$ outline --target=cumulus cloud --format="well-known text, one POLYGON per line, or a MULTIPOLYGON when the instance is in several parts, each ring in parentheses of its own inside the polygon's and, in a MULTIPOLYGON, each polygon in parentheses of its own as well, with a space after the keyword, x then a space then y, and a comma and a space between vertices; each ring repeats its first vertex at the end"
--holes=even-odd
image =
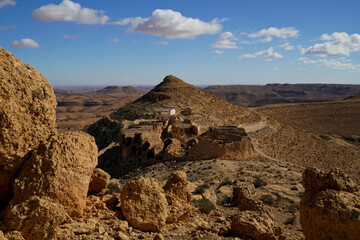
POLYGON ((11 48, 38 48, 39 46, 39 44, 35 41, 29 38, 25 38, 23 39, 19 40, 21 41, 16 40, 11 44, 11 48))
POLYGON ((104 11, 87 8, 81 7, 81 5, 70 0, 63 0, 59 5, 51 4, 45 5, 33 11, 32 16, 34 19, 45 22, 57 21, 74 22, 81 24, 105 24, 109 19, 108 15, 104 15, 104 11))
POLYGON ((349 35, 344 32, 335 32, 330 35, 326 34, 321 35, 321 40, 326 41, 326 42, 313 45, 308 48, 302 48, 301 51, 302 54, 312 54, 316 55, 320 57, 335 56, 349 56, 351 52, 356 52, 360 51, 360 35, 358 34, 349 35))
POLYGON ((263 51, 259 51, 252 54, 245 54, 239 57, 240 58, 244 59, 253 58, 257 58, 258 56, 262 56, 266 58, 266 59, 271 61, 272 59, 277 58, 282 58, 284 57, 280 54, 276 52, 273 51, 275 50, 271 47, 268 49, 263 51))
POLYGON ((273 40, 273 37, 284 39, 297 37, 300 31, 292 27, 285 27, 278 29, 280 28, 272 27, 271 27, 267 29, 263 29, 258 32, 250 34, 247 34, 248 37, 254 38, 258 38, 263 37, 263 39, 260 39, 259 42, 269 42, 273 40))
POLYGON ((16 25, 11 25, 13 26, 0 26, 0 30, 6 30, 18 28, 17 27, 16 25))
POLYGON ((210 52, 213 52, 211 53, 220 54, 218 55, 223 54, 223 51, 219 50, 214 50, 210 52))
POLYGON ((120 19, 119 21, 112 23, 118 25, 124 25, 131 24, 130 31, 134 31, 149 34, 149 35, 162 36, 166 37, 168 39, 195 39, 198 35, 207 34, 215 34, 222 30, 221 20, 215 19, 210 22, 205 22, 198 19, 186 17, 182 16, 180 12, 176 12, 169 9, 166 10, 162 9, 158 9, 152 12, 152 16, 148 18, 140 18, 142 17, 120 19))
POLYGON ((16 1, 12 0, 0 0, 0 8, 4 7, 10 5, 8 6, 12 6, 16 5, 16 1))
POLYGON ((360 64, 354 64, 347 61, 341 61, 333 59, 321 59, 313 60, 306 58, 302 57, 297 59, 298 60, 300 64, 314 64, 327 67, 332 69, 341 70, 359 70, 360 68, 360 64))
POLYGON ((212 43, 212 47, 216 48, 225 49, 234 49, 238 48, 236 42, 237 38, 235 38, 231 32, 223 32, 225 33, 221 33, 217 40, 213 45, 212 43))
POLYGON ((285 42, 285 43, 278 46, 279 47, 283 48, 288 51, 294 50, 295 47, 289 44, 289 42, 285 42))

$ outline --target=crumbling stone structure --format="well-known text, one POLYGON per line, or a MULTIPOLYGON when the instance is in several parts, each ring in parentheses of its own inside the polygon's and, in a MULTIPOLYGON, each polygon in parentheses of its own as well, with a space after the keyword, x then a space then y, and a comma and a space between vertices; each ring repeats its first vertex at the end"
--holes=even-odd
POLYGON ((142 165, 151 164, 159 161, 168 160, 195 160, 217 158, 221 158, 240 159, 254 156, 255 152, 250 139, 243 128, 239 128, 235 126, 212 126, 204 133, 200 135, 200 127, 188 119, 183 120, 176 116, 172 115, 168 119, 162 120, 156 119, 140 120, 136 120, 127 128, 121 130, 120 141, 120 147, 121 155, 120 164, 122 167, 135 168, 142 165))

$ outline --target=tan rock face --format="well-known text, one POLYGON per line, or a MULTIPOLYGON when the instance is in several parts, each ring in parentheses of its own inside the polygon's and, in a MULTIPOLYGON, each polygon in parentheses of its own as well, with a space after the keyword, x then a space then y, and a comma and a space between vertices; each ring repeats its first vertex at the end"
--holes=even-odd
POLYGON ((163 188, 165 192, 167 200, 169 205, 175 208, 183 208, 191 202, 191 194, 188 188, 188 183, 186 173, 182 171, 176 171, 172 173, 171 177, 167 182, 163 188))
POLYGON ((90 194, 94 194, 98 193, 107 186, 110 182, 110 175, 101 169, 97 168, 93 172, 89 186, 89 192, 90 194))
POLYGON ((256 154, 252 144, 251 139, 247 135, 245 131, 241 128, 231 127, 225 127, 214 127, 215 130, 211 127, 207 133, 198 138, 198 144, 189 150, 189 159, 204 159, 219 158, 240 159, 252 157, 256 154))
POLYGON ((303 185, 305 188, 305 192, 300 202, 300 221, 305 237, 310 240, 314 239, 359 239, 360 233, 360 210, 359 206, 360 200, 360 194, 359 189, 355 182, 339 169, 333 169, 327 174, 314 168, 307 168, 303 174, 303 185))
POLYGON ((249 199, 253 199, 255 196, 255 189, 254 185, 251 180, 252 179, 241 179, 239 178, 235 180, 233 190, 233 197, 232 201, 236 204, 240 206, 244 204, 245 201, 249 199))
POLYGON ((11 196, 11 186, 19 171, 24 161, 24 156, 42 141, 48 139, 51 134, 56 132, 56 101, 53 89, 44 76, 31 66, 24 63, 13 55, 0 47, 0 150, 0 207, 8 201, 11 196))
POLYGON ((281 234, 281 229, 276 225, 271 216, 268 215, 261 212, 255 211, 242 211, 234 217, 232 223, 231 228, 232 232, 233 232, 244 238, 250 238, 256 240, 269 240, 284 239, 281 234))
POLYGON ((121 207, 122 213, 131 226, 144 231, 160 231, 164 225, 169 211, 165 193, 159 182, 155 179, 141 177, 137 177, 127 182, 124 186, 121 195, 121 207))
POLYGON ((66 223, 71 221, 70 217, 67 214, 62 206, 58 204, 51 202, 51 200, 40 199, 39 197, 33 196, 28 200, 14 206, 4 219, 4 225, 7 231, 19 231, 25 239, 29 240, 48 239, 53 239, 55 233, 55 229, 61 224, 66 223))
POLYGON ((81 216, 86 201, 90 180, 97 163, 97 149, 93 137, 83 132, 68 132, 53 137, 47 142, 41 144, 32 154, 29 160, 27 160, 19 176, 16 180, 14 186, 14 196, 11 202, 12 206, 29 199, 33 196, 47 197, 62 205, 70 216, 81 216))
POLYGON ((255 192, 255 188, 252 181, 252 178, 237 178, 234 183, 233 194, 233 202, 238 205, 240 211, 233 219, 231 228, 234 233, 240 236, 245 238, 258 239, 284 239, 282 233, 282 229, 275 223, 274 218, 269 208, 263 204, 260 200, 256 198, 255 192))

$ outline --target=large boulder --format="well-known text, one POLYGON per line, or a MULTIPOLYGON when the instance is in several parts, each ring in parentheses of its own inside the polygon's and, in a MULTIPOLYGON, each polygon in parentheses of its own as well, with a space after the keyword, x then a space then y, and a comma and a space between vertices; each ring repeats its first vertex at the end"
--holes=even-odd
POLYGON ((188 188, 188 183, 186 173, 182 171, 176 171, 174 172, 173 172, 169 180, 168 180, 163 188, 165 192, 168 203, 168 204, 174 208, 183 208, 188 205, 191 201, 191 194, 188 188))
POLYGON ((86 199, 92 174, 97 164, 97 148, 93 137, 83 132, 69 132, 52 137, 48 142, 41 143, 38 148, 34 150, 30 158, 25 163, 19 176, 15 181, 14 188, 14 196, 9 205, 15 205, 27 200, 33 196, 46 197, 62 205, 70 216, 81 216, 86 203, 86 199))
POLYGON ((17 176, 27 156, 27 153, 33 149, 42 141, 48 139, 51 134, 56 133, 56 100, 53 89, 44 76, 33 67, 24 63, 13 55, 0 47, 0 148, 0 209, 11 199, 12 193, 12 185, 14 180, 17 176))
POLYGON ((351 178, 338 169, 333 169, 327 174, 314 168, 307 168, 304 172, 302 181, 305 191, 300 202, 300 222, 306 239, 310 240, 315 239, 348 239, 352 240, 359 239, 360 233, 360 193, 356 184, 351 178))
POLYGON ((141 177, 137 177, 132 179, 125 184, 121 193, 121 207, 122 213, 131 226, 144 231, 152 231, 159 232, 165 224, 169 211, 165 193, 159 182, 155 179, 141 177))
POLYGON ((57 227, 60 225, 72 221, 61 205, 52 202, 48 200, 41 199, 35 195, 28 200, 14 206, 7 215, 4 220, 3 223, 7 231, 19 231, 24 238, 28 240, 49 239, 53 239, 57 227))
POLYGON ((231 228, 232 232, 238 235, 243 238, 250 238, 254 240, 271 240, 284 239, 283 235, 281 235, 282 231, 280 227, 274 222, 272 217, 268 214, 257 211, 251 211, 245 210, 247 211, 240 211, 237 215, 233 217, 231 228))

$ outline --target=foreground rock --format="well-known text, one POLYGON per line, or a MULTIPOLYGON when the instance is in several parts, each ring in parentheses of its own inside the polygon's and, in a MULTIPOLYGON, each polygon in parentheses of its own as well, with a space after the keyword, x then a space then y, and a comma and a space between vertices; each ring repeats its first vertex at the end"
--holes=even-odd
POLYGON ((121 195, 121 207, 122 213, 131 226, 144 231, 152 231, 159 232, 165 224, 168 213, 169 212, 166 197, 164 191, 157 180, 143 177, 137 177, 127 182, 123 188, 121 195))
POLYGON ((56 101, 53 89, 44 76, 33 67, 24 63, 13 55, 0 47, 0 131, 1 135, 0 140, 0 209, 9 201, 12 195, 12 183, 19 173, 28 152, 37 146, 42 141, 48 139, 51 134, 56 132, 56 101))
POLYGON ((89 186, 89 194, 94 194, 98 193, 106 187, 110 182, 110 175, 104 171, 99 168, 96 168, 93 173, 91 179, 89 186))
POLYGON ((69 132, 52 137, 48 142, 41 144, 32 154, 30 158, 25 164, 19 176, 16 180, 14 186, 14 196, 10 204, 13 206, 29 199, 33 196, 36 196, 48 198, 57 203, 63 205, 67 213, 71 216, 81 216, 84 207, 92 174, 97 164, 97 149, 93 137, 83 132, 69 132))
POLYGON ((244 238, 250 238, 256 240, 268 240, 285 239, 282 233, 282 229, 275 223, 274 218, 269 208, 263 204, 260 200, 256 198, 255 193, 255 189, 251 178, 239 178, 234 181, 233 196, 233 203, 237 204, 240 210, 238 214, 233 217, 232 222, 231 228, 232 232, 244 238))
POLYGON ((5 231, 19 231, 24 238, 28 240, 51 239, 55 236, 56 228, 60 225, 71 221, 70 217, 67 214, 62 206, 47 200, 34 196, 28 200, 13 207, 9 213, 4 220, 4 226, 6 227, 5 231))
POLYGON ((191 194, 188 188, 188 183, 186 173, 182 171, 175 171, 177 172, 173 172, 171 177, 167 182, 163 188, 165 192, 168 203, 168 204, 174 208, 183 208, 188 205, 191 201, 191 194))
POLYGON ((327 174, 314 168, 307 168, 303 174, 303 184, 305 191, 300 203, 300 222, 306 239, 359 239, 360 233, 360 193, 355 182, 339 169, 333 169, 327 174))
POLYGON ((232 223, 231 228, 233 232, 244 238, 250 237, 255 240, 266 240, 285 239, 281 235, 281 230, 273 220, 271 216, 258 211, 251 211, 245 210, 247 211, 242 211, 234 217, 232 223))

